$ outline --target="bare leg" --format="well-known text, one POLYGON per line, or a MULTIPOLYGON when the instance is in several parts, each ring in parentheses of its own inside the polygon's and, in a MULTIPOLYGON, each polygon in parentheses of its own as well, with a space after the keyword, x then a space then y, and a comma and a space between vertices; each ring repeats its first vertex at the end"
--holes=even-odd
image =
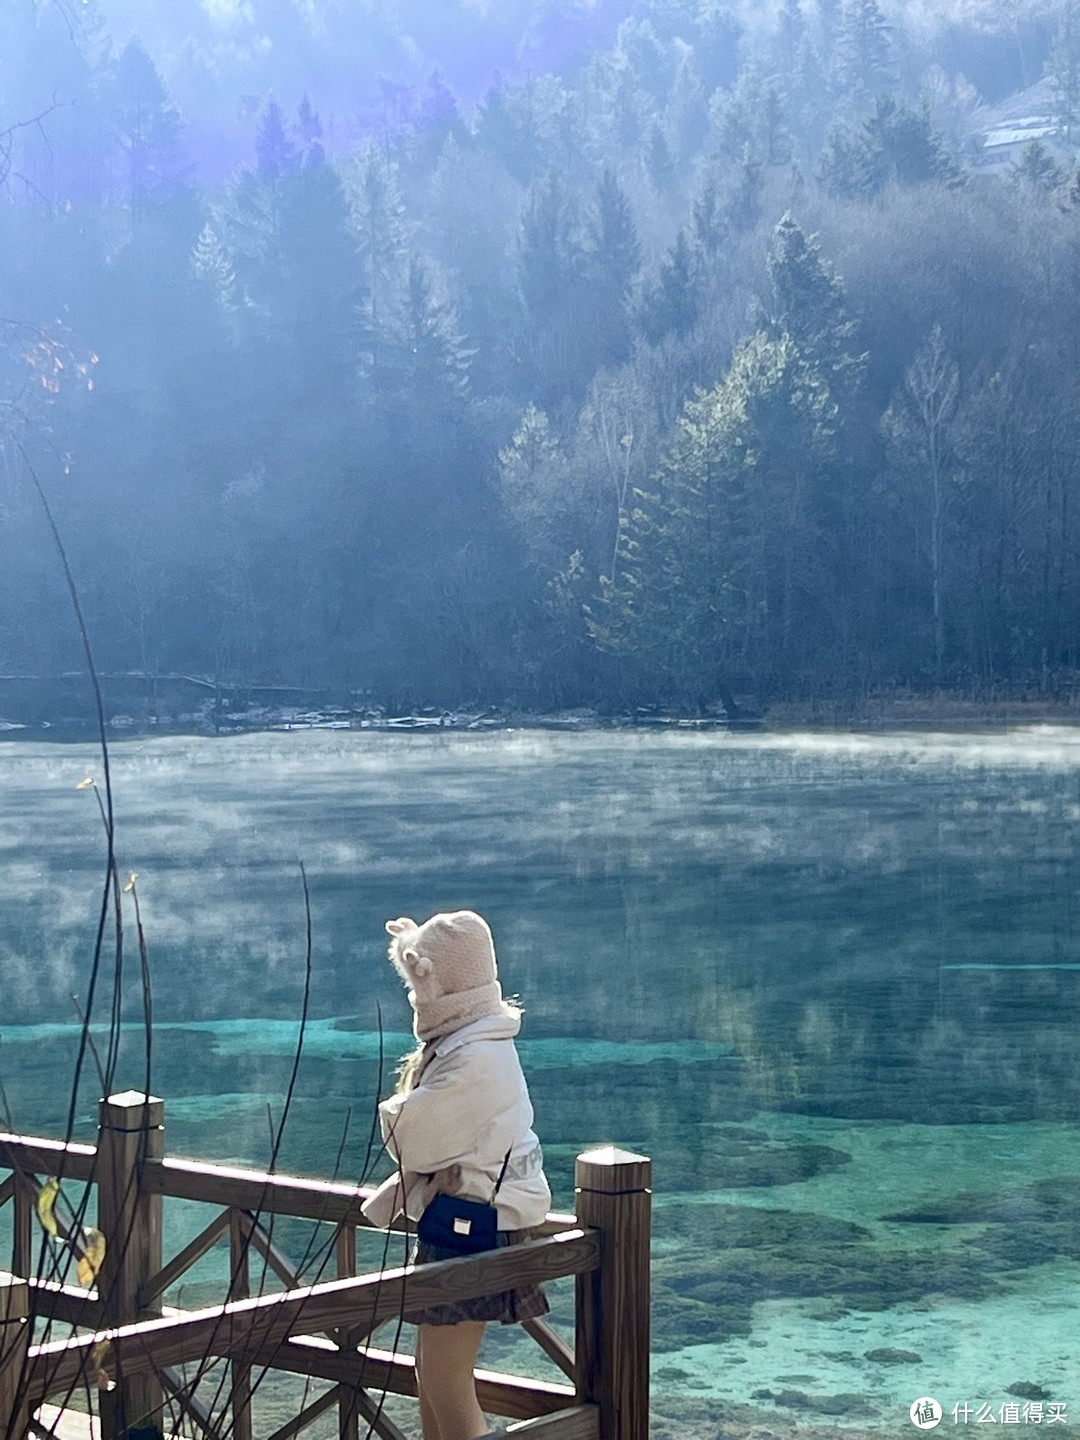
POLYGON ((418 1326, 416 1352, 417 1379, 424 1440, 478 1440, 490 1432, 477 1400, 473 1372, 485 1326, 483 1322, 466 1321, 452 1325, 418 1326))
POLYGON ((419 1344, 417 1350, 417 1367, 418 1387, 422 1432, 422 1440, 441 1440, 438 1422, 424 1391, 420 1386, 419 1381, 420 1368, 419 1363, 419 1344))

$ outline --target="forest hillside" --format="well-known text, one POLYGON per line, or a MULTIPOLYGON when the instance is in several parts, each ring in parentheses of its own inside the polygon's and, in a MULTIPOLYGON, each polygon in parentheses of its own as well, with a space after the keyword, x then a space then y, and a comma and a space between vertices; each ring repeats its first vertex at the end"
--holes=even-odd
POLYGON ((68 550, 99 665, 112 672, 181 673, 227 684, 325 687, 383 705, 658 706, 692 712, 749 695, 761 702, 859 696, 894 688, 1068 692, 1080 662, 1080 171, 1080 2, 926 4, 916 0, 335 0, 9 0, 0 18, 0 675, 57 676, 84 663, 36 485, 46 493, 68 550))

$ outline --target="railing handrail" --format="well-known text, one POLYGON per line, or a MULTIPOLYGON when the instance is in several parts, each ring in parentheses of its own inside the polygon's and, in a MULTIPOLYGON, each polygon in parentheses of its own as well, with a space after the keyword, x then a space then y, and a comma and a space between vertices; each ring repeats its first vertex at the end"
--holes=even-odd
MULTIPOLYGON (((376 1188, 200 1160, 167 1157, 143 1161, 142 1182, 145 1192, 195 1202, 258 1211, 331 1224, 349 1224, 374 1229, 359 1208, 376 1188)), ((97 1146, 76 1142, 64 1142, 36 1136, 0 1132, 0 1168, 49 1175, 62 1168, 65 1178, 80 1181, 94 1180, 97 1146)), ((576 1216, 552 1211, 534 1230, 538 1236, 554 1235, 577 1227, 576 1216)), ((414 1227, 411 1222, 397 1221, 392 1228, 402 1230, 414 1227)))
MULTIPOLYGON (((99 1393, 102 1433, 115 1436, 163 1410, 167 1391, 183 1400, 173 1366, 217 1356, 226 1360, 233 1376, 229 1402, 233 1440, 251 1440, 251 1369, 271 1367, 335 1384, 341 1435, 356 1440, 358 1416, 377 1412, 367 1386, 417 1394, 412 1358, 373 1349, 369 1339, 381 1325, 411 1311, 573 1275, 576 1337, 572 1348, 546 1326, 533 1335, 573 1385, 477 1373, 478 1396, 488 1411, 519 1417, 538 1438, 542 1430, 561 1440, 647 1440, 648 1417, 651 1161, 608 1145, 578 1155, 575 1166, 576 1216, 552 1214, 520 1245, 442 1262, 356 1275, 358 1229, 378 1233, 360 1210, 372 1187, 166 1156, 164 1101, 129 1090, 101 1101, 98 1145, 0 1132, 0 1169, 13 1172, 0 1198, 14 1205, 14 1274, 0 1277, 0 1432, 23 1435, 25 1417, 48 1396, 68 1392, 105 1372, 116 1381, 99 1393), (87 1183, 97 1190, 97 1225, 106 1241, 95 1292, 29 1278, 34 1199, 41 1174, 87 1183), (305 1285, 287 1257, 264 1250, 273 1243, 257 1218, 265 1213, 336 1226, 337 1279, 305 1285), (229 1298, 202 1311, 160 1313, 162 1291, 227 1232, 230 1248, 229 1298), (224 1209, 170 1261, 163 1256, 163 1201, 166 1196, 224 1209), (91 1333, 33 1346, 29 1318, 37 1312, 91 1327, 91 1333), (249 1247, 263 1250, 288 1288, 249 1298, 249 1247)), ((309 1406, 285 1431, 310 1423, 309 1406)))
POLYGON ((591 1272, 599 1266, 600 1242, 596 1232, 578 1230, 523 1243, 518 1246, 416 1267, 404 1266, 343 1280, 330 1281, 103 1330, 30 1347, 31 1371, 29 1398, 36 1403, 85 1379, 95 1349, 108 1342, 107 1368, 117 1368, 128 1378, 209 1355, 243 1355, 284 1344, 298 1330, 320 1332, 343 1324, 369 1334, 404 1310, 471 1298, 487 1293, 591 1272))

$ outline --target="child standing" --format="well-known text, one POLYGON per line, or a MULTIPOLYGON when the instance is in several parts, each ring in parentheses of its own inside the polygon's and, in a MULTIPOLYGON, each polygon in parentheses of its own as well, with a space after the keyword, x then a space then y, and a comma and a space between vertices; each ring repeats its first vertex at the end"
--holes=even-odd
MULTIPOLYGON (((373 1224, 386 1227, 402 1209, 415 1222, 438 1189, 496 1205, 499 1247, 528 1239, 527 1230, 545 1219, 551 1200, 538 1140, 532 1129, 533 1111, 514 1042, 521 1025, 520 1008, 503 1000, 490 927, 475 911, 440 913, 420 925, 406 917, 387 922, 391 960, 408 987, 419 1048, 404 1061, 397 1092, 379 1106, 383 1139, 400 1167, 362 1207, 373 1224)), ((472 1375, 486 1322, 514 1323, 546 1313, 549 1306, 539 1286, 533 1285, 476 1299, 437 1305, 403 1317, 417 1326, 416 1371, 424 1440, 474 1440, 488 1433, 472 1375)), ((417 1265, 451 1257, 456 1253, 419 1242, 413 1259, 417 1265)))

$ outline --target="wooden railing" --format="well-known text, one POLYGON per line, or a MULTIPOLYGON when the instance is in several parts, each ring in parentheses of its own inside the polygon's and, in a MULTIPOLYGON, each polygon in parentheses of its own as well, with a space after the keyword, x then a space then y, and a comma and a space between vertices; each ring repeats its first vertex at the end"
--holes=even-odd
MULTIPOLYGON (((0 1134, 0 1205, 12 1205, 12 1273, 0 1273, 0 1437, 6 1440, 53 1434, 39 1412, 47 1400, 63 1408, 75 1395, 96 1395, 100 1440, 124 1440, 168 1431, 167 1415, 179 1414, 209 1440, 253 1440, 253 1371, 273 1369, 330 1385, 263 1440, 290 1440, 336 1406, 339 1440, 374 1434, 385 1440, 405 1440, 404 1431, 383 1411, 384 1394, 417 1395, 412 1357, 373 1346, 374 1332, 406 1311, 574 1275, 575 1332, 572 1346, 541 1319, 523 1325, 564 1377, 559 1383, 478 1370, 477 1391, 484 1411, 513 1420, 506 1433, 552 1440, 648 1440, 651 1162, 610 1146, 582 1154, 575 1163, 576 1216, 551 1215, 525 1244, 416 1268, 409 1265, 357 1275, 357 1230, 369 1228, 359 1208, 369 1189, 170 1158, 164 1152, 164 1102, 130 1091, 101 1101, 98 1146, 0 1134), (94 1188, 105 1253, 95 1282, 89 1289, 35 1264, 35 1212, 44 1176, 94 1188), (272 1217, 291 1217, 331 1228, 335 1278, 310 1285, 275 1243, 272 1217), (162 1298, 194 1264, 227 1237, 230 1279, 222 1302, 198 1311, 165 1309, 162 1298), (195 1237, 167 1261, 162 1250, 165 1198, 199 1202, 217 1211, 195 1237), (252 1255, 285 1284, 281 1293, 250 1295, 252 1255), (206 1404, 197 1382, 210 1365, 228 1365, 219 1403, 206 1404), (35 1339, 35 1322, 53 1321, 45 1338, 35 1339), (56 1323, 72 1329, 61 1339, 49 1338, 56 1323), (181 1368, 196 1364, 194 1384, 181 1368)), ((81 1218, 70 1237, 76 1250, 89 1222, 81 1218)))

